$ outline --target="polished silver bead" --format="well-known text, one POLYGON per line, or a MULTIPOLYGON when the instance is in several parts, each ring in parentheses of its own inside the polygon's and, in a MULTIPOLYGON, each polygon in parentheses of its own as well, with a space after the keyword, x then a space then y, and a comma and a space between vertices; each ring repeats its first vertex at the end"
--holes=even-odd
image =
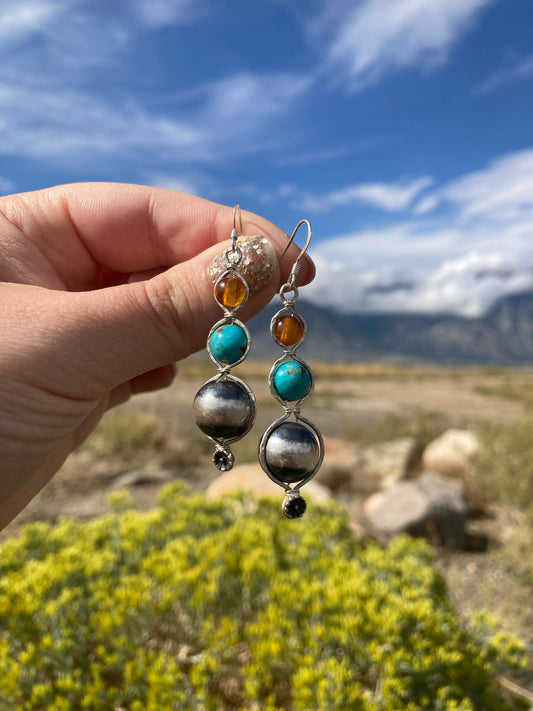
POLYGON ((314 471, 319 465, 321 454, 321 449, 318 439, 312 430, 299 422, 286 421, 282 423, 271 432, 264 446, 264 459, 270 473, 282 482, 289 483, 299 482, 314 471))
POLYGON ((235 441, 245 435, 251 428, 255 419, 255 400, 251 391, 242 380, 229 376, 225 378, 209 381, 202 386, 195 397, 193 405, 193 415, 197 425, 204 433, 216 441, 223 442, 235 441))

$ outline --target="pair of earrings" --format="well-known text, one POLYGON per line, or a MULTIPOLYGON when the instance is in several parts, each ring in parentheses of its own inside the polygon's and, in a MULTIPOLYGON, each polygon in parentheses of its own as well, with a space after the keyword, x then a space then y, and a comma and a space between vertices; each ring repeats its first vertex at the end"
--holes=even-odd
MULTIPOLYGON (((272 339, 283 349, 283 354, 274 364, 269 375, 269 385, 272 394, 284 408, 284 413, 267 428, 259 442, 259 462, 271 480, 286 490, 282 510, 286 518, 300 518, 305 513, 306 503, 298 490, 317 474, 324 456, 324 443, 320 432, 314 424, 300 414, 300 405, 313 393, 314 379, 311 369, 295 352, 306 336, 306 323, 296 309, 299 293, 296 282, 301 260, 309 245, 311 237, 311 227, 308 220, 301 220, 293 231, 282 258, 302 225, 306 224, 308 229, 307 240, 291 270, 288 282, 283 285, 279 291, 282 307, 271 320, 270 331, 272 339)), ((197 425, 216 446, 212 461, 221 472, 233 468, 234 458, 230 445, 245 436, 254 425, 256 413, 255 395, 247 384, 230 373, 231 368, 244 361, 250 351, 251 339, 246 327, 235 315, 236 311, 246 303, 249 293, 248 285, 239 271, 242 253, 237 243, 236 214, 239 205, 235 205, 233 218, 232 245, 224 254, 226 270, 215 282, 214 295, 225 315, 212 327, 207 340, 207 351, 219 371, 201 387, 194 399, 193 414, 197 425)))

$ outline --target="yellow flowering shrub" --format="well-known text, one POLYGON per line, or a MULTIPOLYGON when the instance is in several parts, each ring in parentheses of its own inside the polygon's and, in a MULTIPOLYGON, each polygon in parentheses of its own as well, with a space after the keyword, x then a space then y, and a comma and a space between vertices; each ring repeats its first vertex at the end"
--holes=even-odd
POLYGON ((355 542, 339 505, 312 506, 302 521, 287 521, 275 503, 263 502, 256 506, 241 496, 217 503, 200 495, 189 496, 179 484, 164 490, 157 508, 147 513, 136 512, 125 494, 114 496, 114 513, 84 524, 65 519, 53 526, 40 523, 27 525, 18 539, 7 540, 0 548, 0 709, 30 711, 162 711, 180 709, 215 711, 230 709, 318 711, 353 709, 357 711, 505 711, 515 707, 501 697, 494 680, 498 673, 523 662, 524 651, 519 640, 501 634, 488 616, 481 616, 472 629, 462 628, 448 598, 443 580, 432 564, 430 549, 422 542, 398 537, 387 549, 355 542))

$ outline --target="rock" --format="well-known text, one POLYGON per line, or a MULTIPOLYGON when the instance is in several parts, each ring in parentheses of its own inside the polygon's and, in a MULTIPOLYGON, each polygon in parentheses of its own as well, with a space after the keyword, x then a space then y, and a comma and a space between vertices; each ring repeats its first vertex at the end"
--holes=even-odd
POLYGON ((331 438, 325 439, 325 450, 326 454, 324 461, 315 481, 337 493, 351 490, 353 477, 360 466, 360 456, 358 450, 355 445, 347 443, 339 439, 331 438))
MULTIPOLYGON (((213 498, 218 498, 230 493, 245 491, 252 493, 255 498, 275 498, 279 500, 283 499, 283 489, 270 480, 263 471, 259 464, 236 465, 231 471, 222 474, 213 481, 206 490, 207 495, 213 498)), ((310 481, 302 490, 302 497, 311 499, 316 502, 325 501, 331 498, 327 488, 314 481, 310 481)))
POLYGON ((374 528, 379 532, 389 535, 394 535, 405 532, 415 536, 425 536, 433 543, 459 549, 464 548, 467 508, 459 492, 457 482, 435 473, 425 473, 416 480, 401 481, 397 482, 387 489, 372 496, 364 504, 365 514, 374 528))
POLYGON ((361 452, 361 471, 357 473, 358 490, 375 490, 381 488, 386 488, 409 475, 416 467, 420 459, 420 446, 414 437, 407 436, 366 447, 361 452))
POLYGON ((470 430, 450 429, 427 445, 422 458, 422 466, 424 470, 437 472, 448 475, 462 475, 468 473, 480 451, 480 441, 476 434, 470 430))
POLYGON ((317 478, 319 482, 337 494, 349 492, 358 493, 371 493, 408 476, 418 464, 420 455, 418 441, 412 437, 402 437, 390 441, 369 446, 361 450, 357 446, 338 439, 328 439, 325 444, 326 454, 322 468, 317 478))
POLYGON ((149 485, 154 484, 162 484, 173 480, 173 475, 171 471, 157 464, 153 463, 140 468, 129 471, 117 477, 113 483, 112 489, 119 489, 128 487, 149 485))
POLYGON ((357 494, 350 498, 343 496, 340 501, 344 506, 348 514, 349 525, 356 537, 361 540, 366 540, 372 537, 376 530, 371 526, 364 510, 365 497, 357 494))
POLYGON ((464 484, 460 478, 444 476, 434 472, 425 471, 420 477, 415 480, 425 490, 433 490, 440 489, 448 492, 453 496, 454 496, 464 504, 463 498, 464 494, 464 484))

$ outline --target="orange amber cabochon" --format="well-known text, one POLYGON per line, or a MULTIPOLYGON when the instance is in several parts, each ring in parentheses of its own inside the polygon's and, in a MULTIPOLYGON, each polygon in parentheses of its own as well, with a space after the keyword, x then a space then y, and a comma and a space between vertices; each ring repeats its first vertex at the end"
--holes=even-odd
POLYGON ((217 283, 215 289, 215 297, 220 304, 227 308, 235 308, 243 303, 246 298, 246 287, 242 279, 236 276, 230 276, 220 279, 217 283))
POLYGON ((303 321, 293 314, 286 314, 276 319, 273 328, 273 334, 279 343, 285 346, 293 346, 301 342, 304 336, 305 327, 303 321))

